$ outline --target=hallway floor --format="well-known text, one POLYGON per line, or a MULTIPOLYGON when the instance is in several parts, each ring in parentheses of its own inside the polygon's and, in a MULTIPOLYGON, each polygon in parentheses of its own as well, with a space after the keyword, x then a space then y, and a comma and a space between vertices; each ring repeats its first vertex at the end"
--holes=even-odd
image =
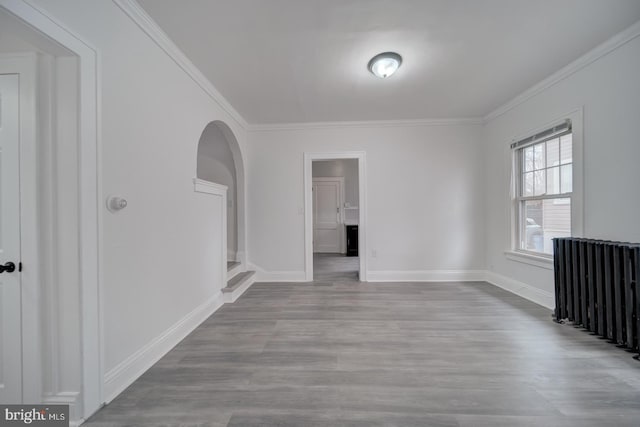
POLYGON ((632 359, 632 355, 572 326, 552 323, 550 311, 486 283, 349 283, 320 281, 312 283, 256 283, 233 305, 225 305, 111 403, 88 421, 89 426, 288 426, 305 427, 335 426, 367 427, 378 426, 551 427, 637 427, 640 416, 640 363, 632 359))
POLYGON ((342 254, 324 253, 313 253, 314 279, 317 282, 336 282, 359 281, 359 257, 348 257, 342 254))

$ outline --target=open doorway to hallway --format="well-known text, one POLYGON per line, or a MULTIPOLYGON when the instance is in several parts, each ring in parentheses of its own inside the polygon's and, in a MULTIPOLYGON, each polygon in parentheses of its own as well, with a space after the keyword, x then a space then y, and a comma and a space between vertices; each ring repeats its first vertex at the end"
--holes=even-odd
POLYGON ((313 280, 326 282, 343 281, 359 281, 359 250, 358 246, 359 210, 359 174, 358 159, 349 158, 345 159, 318 160, 312 161, 312 213, 313 235, 313 280))

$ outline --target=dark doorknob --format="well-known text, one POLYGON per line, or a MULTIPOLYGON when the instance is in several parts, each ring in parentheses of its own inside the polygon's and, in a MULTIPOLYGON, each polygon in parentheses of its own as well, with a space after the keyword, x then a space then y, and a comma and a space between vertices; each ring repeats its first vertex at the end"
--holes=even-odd
POLYGON ((12 262, 7 262, 3 265, 0 265, 0 273, 6 272, 11 273, 15 271, 16 267, 14 263, 12 262))

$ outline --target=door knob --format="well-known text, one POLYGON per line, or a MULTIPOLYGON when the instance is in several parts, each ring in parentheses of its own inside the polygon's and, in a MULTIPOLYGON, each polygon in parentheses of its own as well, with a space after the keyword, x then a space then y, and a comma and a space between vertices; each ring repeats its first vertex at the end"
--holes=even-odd
POLYGON ((14 263, 12 262, 7 262, 3 265, 0 265, 0 273, 6 272, 11 273, 15 271, 16 267, 14 263))

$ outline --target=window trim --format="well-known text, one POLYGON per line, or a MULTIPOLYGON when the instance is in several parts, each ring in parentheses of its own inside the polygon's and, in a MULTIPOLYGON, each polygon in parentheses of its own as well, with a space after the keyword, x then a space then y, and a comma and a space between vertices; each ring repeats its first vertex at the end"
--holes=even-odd
POLYGON ((545 254, 534 253, 527 251, 521 250, 519 251, 509 250, 504 252, 507 259, 514 261, 531 265, 549 270, 553 269, 553 261, 551 257, 545 254))
MULTIPOLYGON (((514 156, 514 177, 516 180, 514 201, 516 213, 517 227, 515 231, 515 242, 514 251, 521 253, 550 259, 553 255, 543 252, 522 248, 526 234, 527 219, 525 211, 525 206, 527 202, 534 201, 542 201, 558 199, 569 199, 570 205, 573 194, 573 190, 569 192, 554 194, 546 194, 547 183, 545 178, 544 193, 536 195, 525 196, 525 181, 524 176, 530 173, 536 173, 535 165, 532 170, 528 172, 525 168, 525 162, 526 150, 539 145, 545 144, 549 141, 555 140, 567 135, 572 135, 571 124, 570 119, 566 119, 561 125, 555 126, 551 129, 555 129, 568 123, 568 129, 562 132, 542 132, 550 135, 543 138, 531 137, 526 139, 531 140, 525 144, 516 143, 512 144, 512 156, 514 156)), ((546 172, 549 168, 546 164, 545 159, 545 167, 541 170, 546 172)), ((573 158, 570 164, 573 169, 573 158)), ((534 183, 533 194, 536 188, 534 183)), ((560 142, 557 149, 560 150, 560 142)), ((573 148, 573 138, 572 140, 572 150, 573 148)))
POLYGON ((512 261, 524 263, 547 269, 553 255, 519 249, 519 242, 521 221, 518 216, 522 213, 518 205, 523 200, 533 200, 555 198, 570 198, 571 208, 571 235, 575 237, 584 237, 584 184, 583 173, 584 165, 583 142, 583 106, 534 128, 519 134, 506 144, 507 162, 511 175, 512 182, 509 196, 510 226, 507 248, 504 252, 507 259, 512 261), (529 196, 525 198, 516 197, 520 191, 519 185, 523 182, 519 177, 522 165, 516 155, 523 146, 512 148, 512 142, 522 140, 558 125, 567 120, 571 120, 571 128, 573 149, 572 162, 572 193, 566 193, 550 196, 529 196))

